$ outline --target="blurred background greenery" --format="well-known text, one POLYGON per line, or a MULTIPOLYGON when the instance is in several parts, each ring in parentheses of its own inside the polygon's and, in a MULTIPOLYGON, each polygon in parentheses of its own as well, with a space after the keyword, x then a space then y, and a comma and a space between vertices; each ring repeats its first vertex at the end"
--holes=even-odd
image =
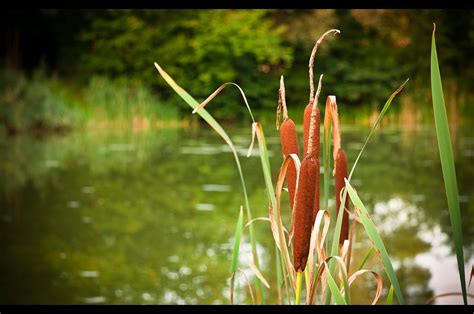
MULTIPOLYGON (((474 70, 471 54, 474 47, 474 12, 462 10, 379 10, 32 10, 4 11, 0 20, 0 36, 4 38, 0 43, 0 89, 1 104, 0 121, 4 132, 16 132, 25 129, 34 129, 113 125, 146 127, 164 121, 190 119, 189 110, 157 74, 152 62, 157 62, 197 99, 203 99, 222 83, 233 80, 243 88, 253 108, 264 116, 275 111, 279 76, 285 74, 290 114, 298 121, 301 108, 306 105, 309 97, 308 74, 308 59, 316 39, 326 30, 338 27, 342 34, 327 40, 319 51, 315 66, 315 75, 325 74, 323 94, 336 94, 346 117, 365 116, 383 103, 389 92, 409 76, 411 80, 402 98, 404 103, 417 104, 413 109, 422 110, 430 105, 429 75, 429 44, 433 21, 438 23, 437 39, 446 93, 455 96, 459 116, 472 116, 472 109, 465 105, 472 97, 474 70)), ((237 91, 227 90, 214 101, 213 114, 219 119, 237 121, 246 114, 237 91)))

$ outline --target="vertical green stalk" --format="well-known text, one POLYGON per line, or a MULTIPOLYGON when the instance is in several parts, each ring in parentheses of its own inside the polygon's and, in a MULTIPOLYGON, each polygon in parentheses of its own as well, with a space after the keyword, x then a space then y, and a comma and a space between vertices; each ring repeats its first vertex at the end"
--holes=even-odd
POLYGON ((309 284, 310 286, 309 277, 309 267, 311 267, 313 266, 308 264, 307 267, 306 267, 304 272, 305 276, 306 290, 309 291, 309 284))
POLYGON ((298 272, 297 273, 297 281, 296 292, 295 301, 295 305, 299 305, 300 303, 301 294, 302 278, 302 272, 300 271, 298 272))
POLYGON ((393 301, 393 285, 391 285, 387 296, 386 304, 388 305, 392 305, 393 301))
POLYGON ((282 266, 280 258, 281 258, 279 252, 277 245, 275 243, 275 251, 276 271, 277 284, 278 300, 280 304, 284 303, 281 301, 283 300, 282 295, 283 273, 282 275, 282 266))
POLYGON ((241 206, 238 219, 237 222, 234 240, 234 244, 232 258, 231 270, 231 274, 233 274, 232 279, 230 283, 231 289, 232 291, 234 288, 234 280, 237 269, 239 252, 240 249, 241 235, 243 227, 243 210, 242 206, 241 206))
POLYGON ((432 35, 431 58, 430 64, 432 96, 436 131, 442 169, 448 205, 451 224, 455 247, 463 299, 464 304, 467 305, 467 295, 465 279, 462 228, 457 185, 455 168, 447 116, 445 105, 440 72, 437 55, 435 39, 435 33, 436 27, 434 23, 434 27, 432 35))

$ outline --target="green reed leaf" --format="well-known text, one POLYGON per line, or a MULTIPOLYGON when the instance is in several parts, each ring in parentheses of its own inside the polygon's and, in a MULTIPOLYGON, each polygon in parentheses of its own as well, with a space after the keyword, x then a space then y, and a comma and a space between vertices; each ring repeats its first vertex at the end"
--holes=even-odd
POLYGON ((393 285, 391 285, 388 293, 386 304, 388 305, 392 305, 393 301, 393 285))
POLYGON ((358 195, 351 185, 347 179, 345 179, 345 186, 356 209, 356 213, 361 220, 365 230, 367 234, 373 243, 374 246, 377 253, 379 253, 383 263, 384 269, 393 287, 399 303, 404 305, 404 300, 397 277, 390 258, 386 248, 373 221, 372 220, 365 206, 362 202, 358 195))
POLYGON ((232 256, 231 273, 232 273, 236 272, 237 268, 239 252, 241 239, 241 236, 243 228, 243 210, 242 206, 241 206, 237 223, 236 228, 234 240, 233 252, 232 256))
POLYGON ((457 261, 464 304, 467 305, 467 295, 465 277, 463 253, 463 243, 462 228, 457 185, 455 167, 451 142, 447 116, 440 72, 437 55, 435 39, 435 24, 432 35, 431 58, 430 64, 432 97, 436 131, 442 169, 450 218, 456 253, 457 261))

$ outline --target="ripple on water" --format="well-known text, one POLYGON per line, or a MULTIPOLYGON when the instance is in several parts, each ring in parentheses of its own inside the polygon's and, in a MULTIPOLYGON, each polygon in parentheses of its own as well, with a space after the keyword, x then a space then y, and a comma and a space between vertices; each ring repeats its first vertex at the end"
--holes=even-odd
POLYGON ((147 292, 143 292, 141 296, 144 301, 150 301, 154 300, 154 296, 147 292))
POLYGON ((47 168, 58 168, 60 166, 60 162, 57 160, 45 160, 44 162, 44 166, 47 168))
POLYGON ((80 206, 80 202, 78 201, 76 201, 72 200, 74 201, 69 201, 68 204, 67 204, 69 208, 78 208, 80 206))
POLYGON ((182 275, 186 276, 191 274, 192 273, 192 269, 186 266, 181 266, 179 270, 179 273, 182 275))
POLYGON ((467 157, 473 157, 474 155, 474 150, 470 149, 465 150, 463 151, 463 155, 467 157))
POLYGON ((426 198, 424 194, 413 194, 412 196, 413 202, 421 202, 425 200, 426 198))
POLYGON ((195 209, 199 211, 213 211, 215 209, 215 205, 213 204, 201 203, 199 203, 195 205, 195 209))
POLYGON ((102 296, 95 296, 93 297, 87 297, 83 299, 84 303, 91 304, 104 303, 106 301, 106 297, 102 296))
POLYGON ((169 278, 168 279, 172 280, 176 280, 179 279, 179 273, 177 272, 170 272, 172 271, 169 272, 165 275, 169 278))
POLYGON ((92 218, 87 216, 85 216, 81 218, 81 221, 86 224, 88 224, 92 222, 92 218))
POLYGON ((229 185, 210 184, 205 184, 201 186, 203 191, 222 192, 227 192, 231 191, 231 186, 229 185))
POLYGON ((168 262, 175 263, 179 262, 180 259, 179 256, 175 255, 171 256, 168 257, 168 262))
POLYGON ((79 271, 79 275, 82 277, 87 278, 94 278, 99 277, 100 273, 97 271, 79 271))
POLYGON ((196 147, 181 147, 180 152, 181 154, 190 155, 215 155, 221 153, 221 151, 219 147, 207 146, 200 146, 196 147))
POLYGON ((82 193, 87 194, 93 194, 95 192, 95 188, 91 186, 84 186, 83 188, 82 186, 82 190, 81 188, 82 193))

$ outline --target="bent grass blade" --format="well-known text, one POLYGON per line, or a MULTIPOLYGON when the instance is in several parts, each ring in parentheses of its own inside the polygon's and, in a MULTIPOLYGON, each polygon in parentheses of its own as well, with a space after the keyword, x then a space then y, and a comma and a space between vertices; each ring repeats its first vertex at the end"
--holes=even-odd
POLYGON ((362 220, 364 228, 367 234, 373 243, 375 250, 379 253, 383 263, 384 269, 393 287, 399 303, 404 305, 404 300, 396 274, 385 246, 367 210, 359 197, 347 179, 345 178, 346 188, 355 207, 355 210, 360 219, 362 220))
MULTIPOLYGON (((240 178, 243 191, 247 217, 248 221, 252 219, 245 181, 238 154, 230 138, 220 125, 205 109, 198 110, 198 113, 208 124, 212 128, 219 134, 230 148, 234 156, 240 178)), ((178 95, 190 106, 195 110, 200 104, 170 77, 156 62, 154 64, 160 74, 163 78, 178 95)), ((256 241, 254 235, 253 226, 249 226, 249 233, 252 250, 252 253, 255 265, 259 268, 259 264, 256 245, 256 241)), ((262 297, 262 303, 264 303, 263 294, 263 286, 257 281, 262 297)))

